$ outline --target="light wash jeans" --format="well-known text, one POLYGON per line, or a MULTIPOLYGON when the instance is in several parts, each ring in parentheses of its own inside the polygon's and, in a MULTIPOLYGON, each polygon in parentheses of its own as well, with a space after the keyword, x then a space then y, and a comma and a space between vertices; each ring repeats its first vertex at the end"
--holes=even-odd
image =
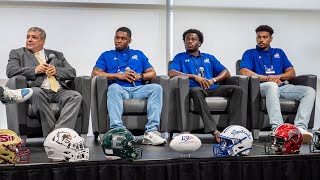
POLYGON ((261 97, 266 97, 266 105, 271 127, 273 131, 279 125, 283 124, 283 120, 280 108, 280 104, 279 97, 284 98, 292 100, 296 100, 300 101, 295 120, 294 121, 294 125, 298 127, 302 128, 306 130, 308 129, 308 125, 310 118, 311 113, 314 105, 316 93, 314 89, 308 86, 294 85, 290 84, 279 87, 276 83, 272 82, 265 82, 260 84, 261 97))
POLYGON ((160 116, 162 108, 162 97, 163 93, 161 85, 156 84, 150 84, 133 87, 123 87, 116 83, 109 85, 107 95, 107 105, 110 121, 110 127, 111 129, 120 127, 124 127, 122 122, 123 106, 123 100, 128 99, 143 99, 147 98, 148 101, 147 106, 147 119, 148 121, 145 127, 146 132, 149 132, 158 130, 160 122, 160 116))

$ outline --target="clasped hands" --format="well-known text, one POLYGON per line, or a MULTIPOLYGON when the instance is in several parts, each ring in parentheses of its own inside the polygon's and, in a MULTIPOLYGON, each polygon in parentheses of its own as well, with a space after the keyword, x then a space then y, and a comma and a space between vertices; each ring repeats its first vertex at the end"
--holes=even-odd
POLYGON ((283 80, 282 82, 279 75, 270 75, 272 76, 267 76, 266 79, 266 81, 270 82, 274 82, 278 84, 278 86, 282 85, 283 84, 283 80))
POLYGON ((127 70, 127 71, 120 73, 117 74, 117 79, 124 80, 125 80, 131 83, 133 81, 138 80, 142 77, 138 74, 136 74, 136 72, 132 70, 127 70))
POLYGON ((214 83, 213 79, 209 79, 209 80, 199 76, 195 75, 194 77, 195 81, 199 83, 201 87, 201 88, 206 89, 207 89, 214 84, 214 83))
POLYGON ((48 76, 50 77, 51 76, 55 76, 57 73, 55 66, 48 64, 42 64, 38 65, 35 69, 35 73, 37 74, 44 73, 48 76))

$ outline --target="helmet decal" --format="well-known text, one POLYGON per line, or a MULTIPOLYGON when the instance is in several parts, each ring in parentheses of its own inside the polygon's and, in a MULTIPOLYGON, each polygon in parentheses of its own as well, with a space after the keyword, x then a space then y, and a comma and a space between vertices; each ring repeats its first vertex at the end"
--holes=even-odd
POLYGON ((67 143, 71 143, 69 142, 73 139, 72 138, 70 134, 66 132, 61 132, 65 134, 62 135, 62 141, 66 142, 67 143))
POLYGON ((233 129, 231 133, 233 136, 234 137, 239 134, 245 134, 246 137, 250 139, 251 138, 251 134, 247 129, 245 132, 245 130, 241 128, 240 130, 234 129, 233 129))
POLYGON ((301 134, 299 130, 300 129, 293 129, 289 131, 288 130, 288 135, 289 139, 292 139, 292 141, 296 142, 294 143, 298 143, 298 142, 300 138, 301 134))
POLYGON ((59 144, 66 143, 64 144, 69 144, 72 139, 72 135, 71 137, 70 133, 63 131, 57 131, 55 136, 53 137, 52 141, 53 141, 59 144))
POLYGON ((112 137, 112 148, 118 149, 122 149, 123 147, 122 143, 121 143, 125 138, 124 134, 113 134, 112 137))
POLYGON ((15 137, 11 135, 4 134, 0 134, 0 142, 4 142, 13 141, 15 140, 15 137))

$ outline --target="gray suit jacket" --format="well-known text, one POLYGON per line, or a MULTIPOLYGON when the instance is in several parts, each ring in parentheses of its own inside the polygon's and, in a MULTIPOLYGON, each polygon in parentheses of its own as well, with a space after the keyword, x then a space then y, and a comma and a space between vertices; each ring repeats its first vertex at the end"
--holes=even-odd
MULTIPOLYGON (((21 47, 23 48, 15 49, 11 50, 7 66, 6 71, 8 78, 19 75, 27 77, 28 87, 39 87, 42 83, 45 77, 45 74, 35 74, 35 68, 40 64, 36 58, 33 53, 26 49, 27 48, 21 47)), ((55 54, 56 58, 52 60, 50 64, 54 65, 57 71, 56 77, 59 82, 63 88, 69 89, 66 84, 66 80, 73 80, 76 76, 76 72, 74 68, 69 64, 61 52, 45 49, 45 53, 48 58, 50 54, 55 54)))

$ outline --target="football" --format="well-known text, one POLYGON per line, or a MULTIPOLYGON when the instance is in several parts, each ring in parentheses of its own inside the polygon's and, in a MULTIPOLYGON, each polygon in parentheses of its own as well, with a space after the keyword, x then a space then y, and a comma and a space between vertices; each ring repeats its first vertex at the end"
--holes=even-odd
POLYGON ((201 144, 201 142, 199 138, 191 134, 180 134, 172 139, 169 146, 174 150, 176 151, 184 154, 188 154, 193 152, 200 148, 201 144))

